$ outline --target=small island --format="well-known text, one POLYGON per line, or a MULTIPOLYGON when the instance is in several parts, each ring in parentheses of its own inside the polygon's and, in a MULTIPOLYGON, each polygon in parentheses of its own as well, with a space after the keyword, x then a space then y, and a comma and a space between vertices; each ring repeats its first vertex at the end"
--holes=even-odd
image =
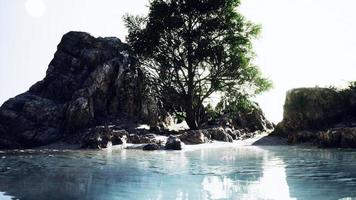
POLYGON ((216 111, 209 107, 202 106, 200 113, 200 127, 190 131, 188 126, 177 125, 178 120, 182 120, 172 103, 177 103, 164 98, 174 94, 168 94, 163 98, 158 96, 157 89, 147 71, 130 53, 129 45, 123 43, 117 38, 95 38, 86 33, 80 32, 69 32, 63 36, 53 59, 50 64, 45 78, 31 87, 29 91, 5 102, 0 110, 1 133, 0 148, 5 149, 23 149, 58 144, 70 147, 102 149, 112 145, 130 144, 147 144, 140 146, 144 149, 173 149, 180 150, 184 144, 197 144, 208 143, 214 140, 228 142, 249 138, 261 133, 271 131, 274 125, 266 119, 258 104, 245 100, 246 105, 235 105, 240 107, 227 107, 231 110, 224 110, 216 111))

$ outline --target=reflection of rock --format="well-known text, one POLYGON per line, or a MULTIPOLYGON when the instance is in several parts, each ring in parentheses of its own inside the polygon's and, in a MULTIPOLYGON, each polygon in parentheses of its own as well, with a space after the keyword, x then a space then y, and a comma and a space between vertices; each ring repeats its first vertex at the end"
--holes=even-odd
POLYGON ((0 136, 12 142, 0 142, 0 148, 24 148, 44 145, 61 140, 63 137, 81 132, 86 129, 95 126, 105 124, 120 124, 124 121, 135 123, 139 122, 146 123, 152 126, 165 125, 169 122, 169 116, 156 96, 155 88, 150 84, 151 79, 145 71, 135 63, 135 59, 128 54, 128 46, 116 38, 95 38, 86 33, 80 32, 70 32, 64 35, 52 60, 49 65, 45 78, 31 87, 29 91, 5 102, 0 109, 0 123, 6 131, 1 131, 0 136))
MULTIPOLYGON (((285 167, 286 178, 289 189, 290 197, 294 199, 343 199, 346 197, 352 197, 356 196, 356 192, 354 189, 356 174, 355 169, 354 171, 355 166, 351 161, 355 155, 348 150, 321 149, 309 147, 305 148, 305 147, 300 148, 278 147, 278 149, 272 151, 275 157, 283 160, 285 167)), ((270 147, 266 147, 267 150, 270 150, 270 147)))
POLYGON ((180 139, 174 136, 169 136, 165 145, 165 149, 170 150, 182 150, 184 144, 183 143, 180 139))
POLYGON ((125 199, 129 195, 131 199, 179 199, 183 196, 192 199, 251 199, 339 199, 356 196, 355 185, 356 172, 354 163, 349 161, 354 158, 353 152, 348 150, 334 150, 310 148, 268 147, 254 148, 225 148, 201 149, 193 151, 153 153, 146 153, 139 151, 115 151, 110 153, 106 151, 59 152, 12 155, 1 158, 0 167, 0 190, 14 199, 38 200, 55 199, 106 199, 125 199), (163 184, 157 186, 157 181, 163 184))
POLYGON ((176 152, 147 153, 140 151, 83 151, 79 153, 71 152, 52 152, 50 157, 46 154, 29 154, 32 156, 18 156, 19 160, 13 158, 0 160, 0 189, 15 199, 37 200, 56 199, 124 199, 129 195, 131 199, 180 199, 182 195, 194 199, 211 199, 211 192, 217 189, 229 199, 238 199, 252 182, 257 182, 262 174, 260 163, 262 158, 261 153, 249 148, 240 148, 233 151, 229 149, 201 149, 196 151, 176 152), (203 188, 206 177, 211 177, 214 172, 218 178, 213 183, 218 183, 218 187, 203 188), (255 166, 251 172, 251 163, 244 160, 252 156, 255 166), (237 155, 242 159, 223 160, 237 155), (157 187, 157 180, 163 184, 157 187), (247 173, 243 173, 245 169, 247 173))

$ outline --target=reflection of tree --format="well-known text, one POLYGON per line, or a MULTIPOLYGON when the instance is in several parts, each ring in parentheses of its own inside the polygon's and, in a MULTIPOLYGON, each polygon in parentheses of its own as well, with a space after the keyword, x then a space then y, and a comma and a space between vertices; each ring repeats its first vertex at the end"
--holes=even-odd
POLYGON ((219 189, 229 197, 237 194, 251 183, 258 180, 262 174, 261 162, 263 157, 256 151, 243 148, 239 149, 204 149, 188 152, 167 152, 163 151, 153 152, 145 152, 132 150, 128 151, 109 152, 59 153, 49 157, 48 154, 7 157, 0 165, 2 167, 12 167, 6 172, 0 172, 0 191, 4 191, 9 195, 22 199, 111 199, 115 198, 138 199, 173 199, 177 197, 193 199, 202 199, 212 197, 202 183, 208 183, 212 180, 219 184, 223 184, 219 189), (237 188, 235 184, 237 179, 241 180, 237 188))
POLYGON ((205 186, 209 195, 209 199, 219 199, 223 198, 242 199, 290 199, 288 184, 287 186, 284 164, 282 160, 275 157, 273 152, 256 148, 248 147, 250 148, 237 148, 235 153, 237 160, 236 164, 241 166, 236 167, 237 172, 227 174, 227 176, 210 178, 208 177, 205 178, 205 186))
POLYGON ((289 186, 291 196, 297 199, 321 199, 325 200, 332 199, 339 199, 347 197, 356 197, 356 164, 354 161, 356 157, 355 151, 329 149, 301 148, 286 147, 282 149, 278 149, 273 151, 276 157, 278 157, 282 159, 286 165, 287 182, 289 186))
POLYGON ((346 151, 293 148, 289 147, 240 147, 236 148, 213 148, 182 152, 170 151, 145 152, 136 150, 126 150, 109 152, 101 151, 92 152, 88 151, 80 152, 58 153, 51 156, 47 153, 38 155, 32 154, 26 155, 8 156, 0 161, 0 191, 20 199, 154 199, 222 199, 226 198, 239 199, 289 199, 293 197, 297 199, 336 199, 349 196, 356 196, 355 186, 356 164, 350 161, 355 159, 355 153, 346 151))
POLYGON ((142 181, 140 180, 134 180, 138 177, 145 178, 140 171, 134 168, 129 168, 129 164, 119 167, 114 163, 124 161, 120 159, 116 160, 119 156, 117 154, 116 158, 105 152, 87 152, 78 155, 78 152, 67 154, 50 155, 46 154, 40 155, 16 156, 11 156, 6 158, 6 162, 2 162, 0 166, 8 167, 12 168, 8 172, 0 173, 0 191, 5 191, 7 195, 10 195, 20 199, 34 199, 38 200, 45 199, 109 199, 111 195, 115 196, 117 191, 121 191, 117 187, 121 183, 142 181), (135 176, 130 175, 135 174, 135 176))
POLYGON ((205 149, 187 153, 187 157, 191 157, 189 164, 190 174, 200 177, 201 181, 200 198, 205 199, 238 198, 246 191, 250 184, 259 180, 263 174, 261 165, 263 160, 263 154, 259 151, 255 151, 258 149, 245 148, 240 148, 205 149), (194 158, 201 158, 199 159, 192 159, 194 158))

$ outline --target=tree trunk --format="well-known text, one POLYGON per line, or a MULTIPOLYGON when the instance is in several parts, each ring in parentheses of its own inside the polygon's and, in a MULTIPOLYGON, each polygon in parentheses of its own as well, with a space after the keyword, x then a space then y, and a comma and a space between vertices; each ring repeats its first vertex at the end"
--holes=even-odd
POLYGON ((188 32, 189 36, 187 39, 187 61, 188 65, 187 66, 188 76, 187 87, 188 89, 186 97, 185 105, 186 117, 186 121, 190 129, 194 130, 198 129, 197 117, 195 108, 194 107, 194 82, 195 70, 193 66, 192 54, 193 52, 193 45, 191 33, 192 31, 192 25, 191 16, 189 16, 188 23, 188 32))
POLYGON ((196 114, 194 110, 192 109, 190 109, 186 111, 186 121, 188 125, 191 130, 195 130, 198 129, 198 124, 196 118, 196 114))
POLYGON ((198 129, 198 125, 196 111, 194 108, 193 103, 193 94, 191 93, 186 96, 185 106, 186 118, 187 119, 185 119, 190 129, 194 130, 198 129))

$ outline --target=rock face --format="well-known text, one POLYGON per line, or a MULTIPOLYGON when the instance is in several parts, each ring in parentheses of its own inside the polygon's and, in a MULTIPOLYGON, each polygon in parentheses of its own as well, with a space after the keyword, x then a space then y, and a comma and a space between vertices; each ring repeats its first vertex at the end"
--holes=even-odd
POLYGON ((242 110, 236 113, 234 118, 232 118, 233 120, 233 124, 235 124, 235 129, 246 129, 250 132, 261 131, 265 131, 273 129, 274 127, 273 123, 270 122, 265 116, 262 110, 258 104, 254 103, 251 110, 242 110))
POLYGON ((283 123, 290 129, 311 129, 315 128, 324 127, 331 123, 337 122, 346 112, 346 107, 343 103, 344 101, 342 96, 338 92, 333 89, 329 88, 301 88, 292 90, 287 93, 284 109, 283 123))
POLYGON ((328 147, 349 148, 356 148, 356 128, 352 127, 354 128, 339 128, 331 129, 325 132, 320 132, 318 136, 319 141, 319 145, 322 147, 328 147))
POLYGON ((217 117, 217 118, 210 121, 204 126, 208 128, 213 127, 217 127, 230 128, 236 130, 241 130, 243 129, 248 132, 263 131, 267 131, 273 129, 274 127, 273 123, 267 120, 262 110, 258 104, 253 102, 250 109, 240 109, 237 111, 232 112, 230 111, 217 117))
POLYGON ((299 88, 291 90, 287 94, 284 109, 284 114, 282 122, 279 123, 272 134, 284 137, 288 137, 288 142, 291 144, 308 142, 323 147, 355 147, 356 145, 354 126, 356 121, 354 110, 355 106, 354 102, 355 90, 344 90, 340 91, 330 88, 299 88))
POLYGON ((126 45, 116 38, 95 38, 86 33, 80 32, 69 32, 63 36, 52 61, 50 63, 45 78, 31 87, 29 91, 7 101, 0 107, 0 148, 25 148, 49 144, 69 135, 75 134, 95 125, 100 125, 108 123, 113 124, 122 122, 122 121, 135 123, 140 122, 156 126, 167 123, 169 118, 168 114, 163 108, 162 104, 155 95, 154 88, 149 84, 151 80, 145 71, 135 64, 135 59, 131 57, 126 45))

